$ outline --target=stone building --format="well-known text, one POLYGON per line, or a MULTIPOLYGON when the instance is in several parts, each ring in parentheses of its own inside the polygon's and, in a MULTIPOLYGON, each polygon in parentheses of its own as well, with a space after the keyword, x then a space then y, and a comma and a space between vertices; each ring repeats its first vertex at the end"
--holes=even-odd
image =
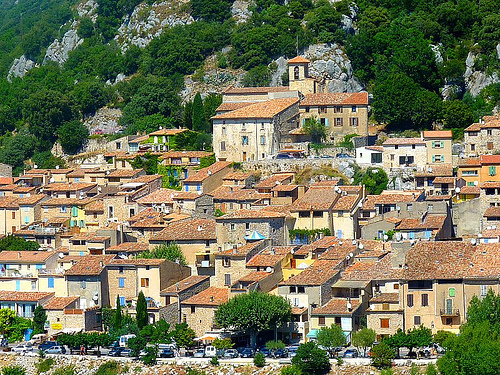
POLYGON ((482 155, 489 155, 496 154, 500 149, 500 116, 496 115, 497 116, 484 116, 479 123, 475 123, 464 129, 465 151, 465 155, 468 157, 474 157, 482 155))
POLYGON ((452 134, 451 130, 440 130, 438 131, 423 131, 422 134, 423 141, 425 142, 427 151, 427 164, 452 163, 452 134))
POLYGON ((391 171, 395 169, 410 168, 424 167, 427 163, 427 156, 426 143, 420 138, 390 138, 383 142, 383 153, 382 162, 383 166, 386 171, 391 171))

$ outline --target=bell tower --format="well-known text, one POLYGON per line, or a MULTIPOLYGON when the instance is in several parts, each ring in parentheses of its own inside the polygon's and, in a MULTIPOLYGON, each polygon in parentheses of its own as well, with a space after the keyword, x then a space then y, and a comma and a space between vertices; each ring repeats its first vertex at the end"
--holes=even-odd
POLYGON ((289 83, 289 89, 292 91, 299 91, 303 94, 310 94, 315 92, 314 87, 315 89, 314 80, 309 77, 308 68, 309 62, 311 61, 300 56, 298 56, 288 61, 289 83))

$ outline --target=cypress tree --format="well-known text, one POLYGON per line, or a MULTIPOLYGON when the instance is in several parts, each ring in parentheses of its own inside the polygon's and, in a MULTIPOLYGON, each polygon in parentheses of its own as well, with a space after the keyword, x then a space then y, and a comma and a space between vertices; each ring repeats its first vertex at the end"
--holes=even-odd
POLYGON ((116 304, 116 308, 113 323, 113 328, 116 330, 122 328, 122 316, 120 300, 120 296, 118 295, 117 294, 116 304))
POLYGON ((136 312, 136 316, 137 324, 140 331, 144 326, 148 325, 148 320, 147 305, 145 297, 142 291, 139 294, 137 301, 136 312))
POLYGON ((193 130, 199 132, 206 132, 207 128, 207 121, 205 115, 202 98, 199 92, 195 96, 193 101, 192 112, 193 113, 192 122, 193 130))

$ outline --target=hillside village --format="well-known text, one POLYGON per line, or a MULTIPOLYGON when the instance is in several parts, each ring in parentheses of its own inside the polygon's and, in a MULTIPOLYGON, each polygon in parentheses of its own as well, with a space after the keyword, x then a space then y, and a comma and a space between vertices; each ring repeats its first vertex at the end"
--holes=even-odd
POLYGON ((500 116, 488 116, 466 128, 463 149, 457 154, 450 130, 425 131, 415 138, 380 138, 368 125, 370 101, 367 93, 334 93, 308 75, 309 61, 301 56, 288 61, 290 80, 288 87, 227 88, 213 121, 213 151, 171 151, 172 140, 186 129, 160 129, 149 134, 123 137, 110 142, 102 164, 87 162, 70 168, 28 169, 19 177, 0 178, 0 235, 37 242, 39 250, 0 251, 0 307, 13 309, 20 317, 32 318, 37 305, 47 310, 47 334, 102 330, 102 307, 116 308, 118 301, 128 314, 135 316, 139 292, 145 294, 150 324, 162 319, 174 325, 185 321, 200 339, 227 336, 243 344, 248 338, 244 332, 229 332, 214 324, 215 309, 237 295, 257 291, 285 297, 292 306, 292 321, 277 328, 277 338, 288 343, 314 341, 320 329, 333 324, 340 325, 349 343, 351 334, 364 325, 376 331, 377 340, 422 325, 436 332, 442 330, 458 333, 467 316, 467 307, 473 296, 484 297, 490 289, 499 293, 500 265, 500 155, 496 155, 499 148, 500 116), (375 195, 363 185, 354 185, 348 176, 333 177, 319 173, 307 181, 298 182, 298 176, 304 168, 336 168, 342 164, 379 169, 394 179, 404 174, 404 188, 392 185, 375 195), (335 155, 315 155, 303 127, 311 116, 326 128, 328 141, 337 142, 354 133, 354 149, 335 155), (182 251, 186 262, 140 257, 159 246, 177 244, 182 251), (144 168, 134 168, 136 160, 154 155, 165 174, 148 174, 144 168))

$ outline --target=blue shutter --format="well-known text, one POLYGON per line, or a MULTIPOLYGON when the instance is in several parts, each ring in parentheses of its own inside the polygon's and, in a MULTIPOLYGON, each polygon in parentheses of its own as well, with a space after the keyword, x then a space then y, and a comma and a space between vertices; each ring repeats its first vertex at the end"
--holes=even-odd
POLYGON ((329 119, 327 118, 325 118, 325 127, 329 127, 329 119))
POLYGON ((16 291, 20 291, 21 290, 20 281, 21 280, 16 280, 16 291))
POLYGON ((337 230, 337 238, 342 238, 342 230, 337 230))
POLYGON ((36 264, 36 269, 39 270, 43 268, 43 265, 41 264, 36 264))
POLYGON ((125 297, 119 297, 121 307, 122 306, 126 305, 125 304, 125 297))
POLYGON ((54 279, 55 278, 52 277, 48 278, 48 288, 54 288, 54 279))
POLYGON ((119 278, 119 286, 120 288, 124 288, 125 286, 125 278, 119 278))

